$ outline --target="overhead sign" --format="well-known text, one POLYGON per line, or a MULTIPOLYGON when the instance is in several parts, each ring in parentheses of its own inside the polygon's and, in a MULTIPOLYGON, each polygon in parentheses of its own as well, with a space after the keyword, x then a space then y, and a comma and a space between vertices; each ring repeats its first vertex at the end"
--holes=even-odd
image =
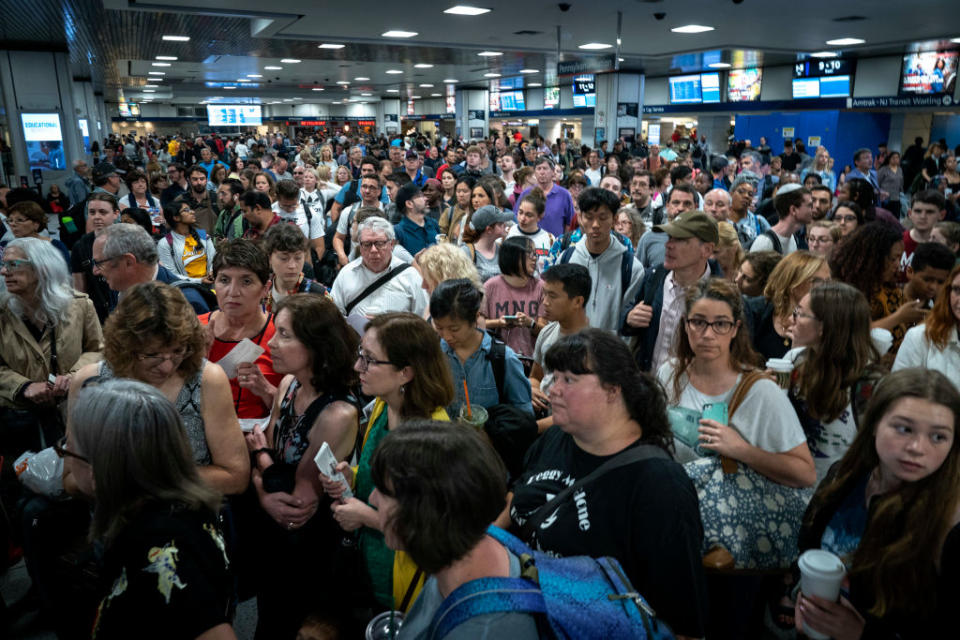
POLYGON ((485 120, 485 112, 482 110, 468 110, 468 120, 485 120))
POLYGON ((881 108, 904 107, 929 107, 952 106, 954 101, 951 95, 906 95, 908 96, 886 97, 847 98, 847 108, 881 108))
POLYGON ((616 60, 616 54, 596 56, 585 57, 577 60, 560 61, 557 65, 557 75, 561 77, 587 73, 600 73, 611 72, 615 70, 616 60))

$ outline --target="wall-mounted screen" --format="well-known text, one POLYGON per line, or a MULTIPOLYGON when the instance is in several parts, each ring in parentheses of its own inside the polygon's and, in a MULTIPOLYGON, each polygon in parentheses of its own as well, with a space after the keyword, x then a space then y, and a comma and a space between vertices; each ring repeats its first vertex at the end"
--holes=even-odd
POLYGON ((716 72, 706 73, 701 74, 701 86, 703 101, 705 103, 719 103, 721 99, 720 96, 720 74, 716 72))
POLYGON ((500 94, 498 91, 489 91, 489 111, 493 112, 501 110, 500 105, 501 107, 500 94))
POLYGON ((500 93, 500 110, 505 111, 526 111, 523 91, 509 91, 500 93))
POLYGON ((67 167, 62 143, 63 137, 59 114, 55 113, 22 113, 21 118, 30 169, 53 170, 65 170, 67 167))
POLYGON ((573 81, 573 107, 596 107, 596 93, 595 76, 591 74, 574 76, 573 81))
POLYGON ((678 76, 669 78, 670 98, 670 104, 677 104, 720 103, 720 78, 718 72, 678 76))
POLYGON ((816 98, 827 98, 850 97, 852 88, 851 77, 846 75, 839 76, 827 76, 816 78, 794 78, 793 83, 793 99, 816 98))
POLYGON ((544 109, 554 109, 559 107, 560 101, 560 91, 559 87, 549 87, 544 89, 544 109))
POLYGON ((90 154, 90 141, 89 124, 87 119, 78 119, 78 124, 83 142, 85 151, 85 153, 90 154))
POLYGON ((261 105, 220 104, 216 105, 207 105, 208 119, 208 123, 210 127, 231 126, 258 126, 262 124, 261 105))
POLYGON ((900 87, 900 94, 911 94, 930 95, 945 94, 952 95, 956 88, 956 82, 958 67, 958 56, 960 52, 954 51, 943 51, 937 52, 929 51, 910 53, 904 56, 903 68, 900 87))
POLYGON ((129 103, 122 102, 118 104, 118 109, 120 117, 131 117, 131 112, 129 103))
POLYGON ((734 102, 751 101, 760 100, 762 75, 762 69, 758 68, 749 68, 747 69, 737 69, 731 70, 728 74, 728 101, 734 102))

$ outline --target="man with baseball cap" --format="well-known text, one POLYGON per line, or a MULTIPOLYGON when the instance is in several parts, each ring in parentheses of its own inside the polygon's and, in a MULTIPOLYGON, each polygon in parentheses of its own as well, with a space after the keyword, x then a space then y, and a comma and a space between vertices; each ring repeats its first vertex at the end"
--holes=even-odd
POLYGON ((667 224, 654 226, 653 231, 667 233, 664 262, 646 274, 631 308, 620 331, 625 336, 638 336, 636 358, 642 370, 654 373, 669 357, 681 319, 684 313, 686 288, 711 277, 720 277, 722 273, 715 261, 711 259, 719 239, 717 223, 711 216, 701 211, 693 210, 680 213, 667 224))
POLYGON ((426 216, 427 199, 421 189, 412 182, 398 189, 395 201, 398 213, 402 216, 394 228, 396 239, 410 254, 416 256, 419 252, 436 243, 436 235, 441 232, 437 221, 430 217, 426 216))
POLYGON ((404 172, 411 178, 411 182, 419 188, 421 188, 425 185, 427 178, 422 169, 422 162, 417 150, 411 149, 406 151, 404 158, 404 172))
POLYGON ((126 172, 118 170, 111 162, 101 162, 94 166, 91 176, 94 187, 93 192, 105 192, 117 197, 122 181, 120 175, 126 172))

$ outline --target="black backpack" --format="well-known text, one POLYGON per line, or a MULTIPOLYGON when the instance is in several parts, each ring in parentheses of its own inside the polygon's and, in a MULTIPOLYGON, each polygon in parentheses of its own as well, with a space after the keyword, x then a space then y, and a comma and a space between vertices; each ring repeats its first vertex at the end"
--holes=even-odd
POLYGON ((494 375, 500 403, 487 408, 488 416, 484 429, 494 448, 503 460, 511 479, 519 478, 523 471, 526 452, 539 435, 536 421, 533 415, 518 407, 504 402, 505 394, 506 345, 501 341, 494 339, 487 357, 494 375))
POLYGON ((171 282, 170 285, 180 289, 190 289, 198 292, 201 296, 211 312, 219 309, 218 302, 214 291, 207 285, 183 279, 171 282))

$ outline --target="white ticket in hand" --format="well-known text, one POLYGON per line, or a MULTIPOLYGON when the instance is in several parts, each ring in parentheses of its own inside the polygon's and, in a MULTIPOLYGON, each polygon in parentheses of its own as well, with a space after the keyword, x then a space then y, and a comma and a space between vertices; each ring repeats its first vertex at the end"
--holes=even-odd
POLYGON ((265 350, 260 346, 249 339, 245 338, 234 346, 226 355, 217 362, 223 369, 229 379, 233 379, 237 377, 237 368, 240 363, 253 363, 265 350))
POLYGON ((333 481, 342 483, 345 488, 343 494, 343 498, 352 498, 353 494, 343 474, 335 469, 338 462, 328 444, 324 441, 315 457, 314 461, 321 473, 325 475, 333 481))

